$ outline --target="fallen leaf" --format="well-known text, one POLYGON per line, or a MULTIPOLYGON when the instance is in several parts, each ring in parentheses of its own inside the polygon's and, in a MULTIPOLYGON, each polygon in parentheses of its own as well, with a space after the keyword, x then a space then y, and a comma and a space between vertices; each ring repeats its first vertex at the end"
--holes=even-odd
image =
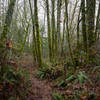
POLYGON ((11 81, 9 84, 10 87, 13 87, 14 85, 13 81, 12 83, 11 81))
POLYGON ((82 100, 86 100, 87 98, 87 96, 85 95, 80 95, 80 99, 82 100))
POLYGON ((20 96, 17 96, 17 100, 20 100, 19 97, 20 96))
POLYGON ((13 47, 12 42, 9 42, 9 48, 12 48, 13 47))
POLYGON ((3 89, 3 87, 4 86, 0 85, 0 89, 3 89))
POLYGON ((34 94, 32 90, 27 91, 30 93, 28 94, 34 94))
POLYGON ((71 95, 72 93, 72 91, 71 90, 67 90, 66 93, 67 95, 71 95))
POLYGON ((100 100, 100 94, 97 98, 97 100, 100 100))

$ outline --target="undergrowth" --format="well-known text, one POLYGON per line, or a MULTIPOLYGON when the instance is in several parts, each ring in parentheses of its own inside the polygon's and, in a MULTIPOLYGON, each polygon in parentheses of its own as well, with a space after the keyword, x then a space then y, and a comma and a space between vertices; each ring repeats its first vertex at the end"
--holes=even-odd
MULTIPOLYGON (((2 75, 0 74, 0 100, 25 100, 25 98, 28 94, 29 86, 30 88, 30 83, 28 79, 30 75, 30 73, 22 69, 17 66, 13 66, 5 65, 7 66, 2 66, 6 68, 5 69, 2 75)), ((0 72, 1 73, 1 70, 0 72)))

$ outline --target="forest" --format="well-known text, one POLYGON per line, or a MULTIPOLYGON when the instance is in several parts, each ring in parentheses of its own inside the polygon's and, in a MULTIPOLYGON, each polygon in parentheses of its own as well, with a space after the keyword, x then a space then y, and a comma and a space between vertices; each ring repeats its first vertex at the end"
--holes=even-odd
POLYGON ((100 100, 100 38, 100 0, 0 0, 0 100, 100 100))

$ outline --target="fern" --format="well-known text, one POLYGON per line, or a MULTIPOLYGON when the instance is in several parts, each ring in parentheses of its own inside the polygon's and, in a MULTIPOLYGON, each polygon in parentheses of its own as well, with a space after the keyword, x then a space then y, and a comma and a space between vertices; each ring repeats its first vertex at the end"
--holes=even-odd
POLYGON ((67 85, 66 83, 65 85, 65 80, 62 80, 58 85, 58 87, 61 87, 67 85))
POLYGON ((74 75, 72 75, 65 80, 69 82, 71 81, 75 78, 74 75))
POLYGON ((75 79, 74 75, 71 75, 71 76, 61 81, 58 85, 58 87, 67 87, 67 85, 66 81, 69 82, 70 82, 75 79))
POLYGON ((100 66, 96 66, 93 70, 92 72, 95 72, 96 70, 100 71, 100 66))
POLYGON ((55 100, 64 100, 64 98, 60 95, 56 93, 53 93, 52 95, 54 99, 55 100))
POLYGON ((91 85, 92 83, 88 76, 83 73, 84 72, 79 72, 78 76, 77 77, 79 81, 79 82, 81 86, 84 82, 84 79, 88 80, 91 85))

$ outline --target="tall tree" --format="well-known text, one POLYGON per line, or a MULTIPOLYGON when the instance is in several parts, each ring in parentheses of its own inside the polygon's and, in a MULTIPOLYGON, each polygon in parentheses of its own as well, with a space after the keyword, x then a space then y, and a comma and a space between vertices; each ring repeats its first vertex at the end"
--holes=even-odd
POLYGON ((66 20, 66 31, 67 35, 65 36, 67 36, 68 44, 70 55, 73 65, 74 65, 74 60, 72 51, 70 41, 70 36, 68 24, 69 20, 68 19, 68 0, 65 0, 65 10, 66 14, 65 12, 66 20))
POLYGON ((7 34, 9 30, 10 25, 12 20, 12 16, 13 14, 14 8, 16 1, 17 0, 10 0, 10 5, 9 3, 8 9, 5 20, 5 22, 2 34, 1 35, 1 40, 7 39, 7 34))
POLYGON ((37 48, 37 60, 40 68, 42 65, 42 53, 41 49, 42 51, 41 45, 40 32, 39 27, 38 14, 37 0, 34 0, 34 16, 35 24, 36 34, 37 48))
POLYGON ((4 26, 3 31, 0 38, 0 47, 2 47, 0 50, 0 52, 2 52, 0 56, 1 68, 1 75, 4 73, 5 65, 6 64, 5 61, 7 57, 8 53, 8 45, 6 42, 6 48, 4 48, 4 47, 1 43, 1 41, 4 45, 6 40, 7 43, 7 38, 9 37, 7 37, 11 23, 14 9, 16 1, 17 0, 10 0, 10 3, 8 7, 7 14, 6 15, 5 22, 4 26))
POLYGON ((94 37, 95 39, 94 35, 95 36, 94 32, 95 20, 95 10, 96 4, 96 0, 86 0, 87 2, 87 16, 88 26, 87 24, 88 31, 88 35, 89 47, 91 47, 94 42, 94 37))
POLYGON ((56 36, 57 42, 57 46, 59 47, 56 47, 60 49, 56 52, 60 54, 61 52, 61 31, 60 27, 61 21, 61 12, 62 0, 57 0, 57 38, 56 36))
POLYGON ((31 13, 32 25, 33 38, 33 55, 35 62, 37 59, 37 46, 36 39, 35 28, 35 24, 34 17, 32 9, 31 0, 29 0, 30 9, 31 13))
POLYGON ((46 0, 46 4, 47 12, 47 19, 48 31, 48 37, 49 49, 49 57, 51 62, 52 58, 52 50, 51 37, 51 29, 50 25, 51 27, 50 23, 50 19, 49 12, 50 14, 49 9, 49 4, 48 0, 46 0))
POLYGON ((52 8, 52 18, 51 16, 52 20, 51 23, 52 21, 52 57, 54 58, 56 52, 55 47, 56 42, 55 41, 55 35, 56 31, 55 26, 55 0, 51 0, 52 8))
POLYGON ((87 52, 87 38, 86 25, 86 12, 85 7, 86 9, 85 4, 85 0, 81 0, 81 6, 82 18, 82 28, 83 40, 84 47, 84 51, 87 52))
POLYGON ((97 38, 99 26, 100 14, 100 0, 99 2, 98 13, 97 14, 96 23, 95 36, 95 41, 97 38))

